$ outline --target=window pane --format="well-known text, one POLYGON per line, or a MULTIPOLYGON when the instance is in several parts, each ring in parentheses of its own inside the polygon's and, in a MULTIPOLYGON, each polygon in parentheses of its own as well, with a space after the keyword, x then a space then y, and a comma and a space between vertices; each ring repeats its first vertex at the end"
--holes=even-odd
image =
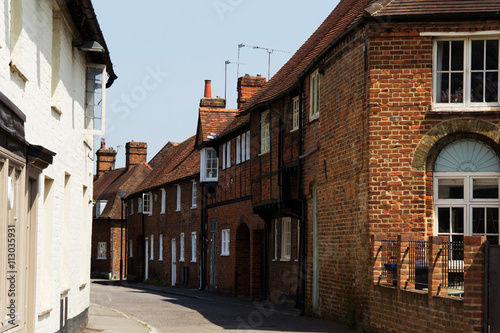
POLYGON ((450 231, 450 209, 448 208, 438 208, 438 217, 439 229, 439 233, 449 233, 450 231))
POLYGON ((498 245, 499 243, 498 236, 487 236, 487 239, 491 245, 498 245))
POLYGON ((463 233, 464 231, 464 211, 463 207, 456 207, 452 208, 452 221, 451 219, 452 225, 452 233, 463 233))
POLYGON ((450 102, 449 95, 449 73, 438 73, 437 75, 438 87, 437 92, 438 96, 437 101, 439 103, 448 103, 450 102))
POLYGON ((471 58, 471 66, 472 70, 483 70, 484 68, 484 40, 473 40, 471 44, 472 44, 471 58))
POLYGON ((464 179, 438 179, 438 199, 464 199, 464 179))
POLYGON ((498 179, 473 179, 473 198, 475 199, 479 198, 488 199, 499 199, 499 194, 498 179))
POLYGON ((487 233, 493 233, 498 234, 499 230, 498 229, 498 219, 499 215, 498 208, 487 208, 487 224, 486 222, 487 228, 487 233))
POLYGON ((464 41, 452 41, 451 44, 452 44, 451 61, 451 70, 463 70, 464 58, 464 41))
POLYGON ((449 45, 450 45, 449 41, 438 41, 437 46, 438 50, 438 58, 439 56, 438 66, 437 70, 440 71, 444 70, 445 71, 449 70, 449 45))
POLYGON ((474 102, 483 102, 483 95, 484 97, 483 87, 484 73, 482 72, 473 72, 475 73, 471 73, 471 101, 474 102))
POLYGON ((487 72, 486 75, 486 80, 485 84, 486 88, 485 95, 485 101, 488 102, 498 102, 498 72, 487 72))
POLYGON ((498 69, 498 64, 499 58, 498 60, 499 50, 499 41, 497 40, 487 40, 486 43, 486 69, 488 70, 492 70, 498 69))
POLYGON ((484 234, 485 232, 485 218, 484 213, 485 215, 485 209, 483 208, 473 208, 473 234, 484 234))
POLYGON ((451 88, 450 99, 450 103, 462 103, 463 101, 463 73, 452 73, 451 76, 451 88))

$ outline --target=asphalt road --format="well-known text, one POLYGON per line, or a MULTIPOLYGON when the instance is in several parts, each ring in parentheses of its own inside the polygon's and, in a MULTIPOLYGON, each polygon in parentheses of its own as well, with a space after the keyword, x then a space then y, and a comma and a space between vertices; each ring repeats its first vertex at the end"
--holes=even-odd
POLYGON ((198 292, 196 297, 190 297, 157 291, 145 290, 140 287, 129 286, 125 287, 92 283, 90 301, 96 304, 122 312, 131 317, 146 323, 158 332, 219 332, 224 331, 247 332, 324 332, 344 333, 355 332, 334 323, 307 317, 292 316, 284 313, 277 307, 270 303, 244 300, 229 296, 223 296, 208 292, 198 292))

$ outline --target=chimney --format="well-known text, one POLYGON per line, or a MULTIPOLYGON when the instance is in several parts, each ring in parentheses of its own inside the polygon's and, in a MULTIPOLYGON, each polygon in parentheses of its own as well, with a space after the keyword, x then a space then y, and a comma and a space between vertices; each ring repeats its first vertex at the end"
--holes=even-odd
POLYGON ((127 143, 126 144, 126 168, 128 169, 134 165, 143 163, 147 161, 147 142, 136 142, 132 141, 127 143))
POLYGON ((262 77, 259 73, 257 76, 250 76, 249 74, 245 74, 245 76, 238 78, 238 86, 237 84, 238 98, 237 100, 238 104, 238 109, 240 109, 259 89, 263 87, 266 82, 266 78, 262 77))
POLYGON ((205 84, 204 97, 207 98, 211 98, 211 80, 205 80, 205 84))
POLYGON ((115 169, 115 165, 116 157, 117 152, 112 148, 106 149, 105 146, 105 139, 102 137, 100 149, 96 151, 97 159, 97 178, 101 177, 105 172, 115 169))
POLYGON ((225 99, 218 97, 218 96, 214 98, 211 97, 211 80, 205 80, 204 99, 203 97, 200 101, 200 107, 225 108, 226 104, 226 103, 225 99))

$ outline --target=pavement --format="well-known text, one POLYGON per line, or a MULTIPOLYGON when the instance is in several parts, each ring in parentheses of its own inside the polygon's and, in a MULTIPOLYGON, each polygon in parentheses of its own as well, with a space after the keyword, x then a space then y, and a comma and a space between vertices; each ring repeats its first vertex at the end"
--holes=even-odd
MULTIPOLYGON (((91 303, 89 310, 89 321, 84 333, 132 333, 156 333, 157 331, 146 323, 134 318, 114 309, 104 307, 97 304, 91 303)), ((104 280, 92 280, 92 283, 121 286, 125 287, 158 292, 168 294, 193 298, 237 304, 245 306, 254 307, 254 301, 248 298, 242 298, 216 292, 195 289, 172 287, 166 287, 142 283, 134 283, 104 280)), ((300 316, 300 309, 277 305, 273 308, 275 312, 291 316, 300 316)), ((334 323, 336 333, 353 333, 354 331, 340 324, 334 323)))

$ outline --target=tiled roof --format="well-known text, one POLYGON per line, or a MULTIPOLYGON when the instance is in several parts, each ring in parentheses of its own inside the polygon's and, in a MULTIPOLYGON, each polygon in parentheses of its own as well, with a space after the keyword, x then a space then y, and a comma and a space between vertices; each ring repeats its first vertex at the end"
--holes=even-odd
POLYGON ((121 219, 121 200, 118 195, 118 190, 123 189, 128 194, 133 193, 151 171, 151 167, 146 163, 140 163, 128 169, 122 168, 113 170, 105 173, 94 182, 94 191, 93 196, 96 201, 101 200, 108 200, 105 208, 99 217, 101 219, 121 219))
POLYGON ((192 136, 183 142, 175 146, 170 147, 161 157, 161 159, 156 162, 156 166, 153 170, 136 189, 134 193, 144 192, 150 189, 161 186, 170 182, 193 176, 199 173, 200 165, 200 153, 195 147, 195 136, 192 136))
POLYGON ((250 119, 250 115, 249 114, 243 115, 244 114, 240 114, 234 118, 225 129, 221 132, 220 136, 223 136, 229 134, 238 129, 249 123, 250 119))
POLYGON ((207 136, 212 133, 221 134, 222 132, 229 124, 238 113, 238 110, 230 109, 213 108, 205 107, 200 107, 199 111, 198 128, 196 136, 196 145, 201 145, 204 141, 208 141, 207 136))
POLYGON ((500 1, 496 0, 442 0, 438 1, 434 0, 394 0, 390 1, 386 0, 381 0, 376 2, 372 8, 367 8, 367 11, 373 16, 393 16, 402 15, 406 16, 415 15, 439 15, 462 14, 487 13, 496 13, 500 11, 500 1))
POLYGON ((169 141, 150 161, 148 164, 154 169, 156 168, 158 164, 162 159, 168 152, 171 148, 177 146, 178 144, 179 143, 171 142, 169 141))
POLYGON ((280 70, 273 76, 269 82, 246 103, 242 111, 244 112, 253 108, 271 101, 285 93, 294 87, 297 83, 299 77, 308 67, 318 55, 346 30, 361 19, 363 10, 372 0, 341 0, 337 6, 319 27, 280 70))

